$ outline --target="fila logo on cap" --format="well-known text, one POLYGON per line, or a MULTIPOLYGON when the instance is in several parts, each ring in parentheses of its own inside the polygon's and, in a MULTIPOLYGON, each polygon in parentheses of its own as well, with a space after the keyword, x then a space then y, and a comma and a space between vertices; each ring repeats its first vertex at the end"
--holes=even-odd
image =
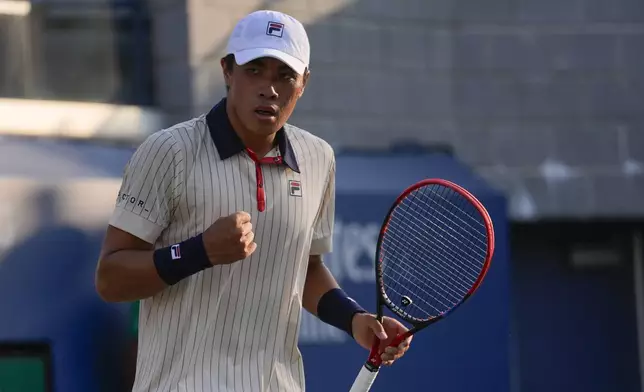
POLYGON ((171 246, 171 256, 173 260, 180 259, 181 257, 180 245, 178 244, 176 244, 171 246))
POLYGON ((266 33, 266 34, 271 36, 280 37, 280 39, 283 35, 284 24, 276 22, 268 22, 266 33))
POLYGON ((301 197, 302 195, 301 185, 300 181, 294 180, 289 180, 289 193, 292 197, 293 196, 301 197))

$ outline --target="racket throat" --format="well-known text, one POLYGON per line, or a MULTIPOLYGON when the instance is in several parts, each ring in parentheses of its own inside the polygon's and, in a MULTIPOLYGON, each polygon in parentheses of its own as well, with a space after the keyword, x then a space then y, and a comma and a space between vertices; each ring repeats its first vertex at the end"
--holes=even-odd
POLYGON ((376 364, 370 360, 366 362, 364 366, 368 371, 373 372, 378 372, 380 367, 380 364, 376 364))

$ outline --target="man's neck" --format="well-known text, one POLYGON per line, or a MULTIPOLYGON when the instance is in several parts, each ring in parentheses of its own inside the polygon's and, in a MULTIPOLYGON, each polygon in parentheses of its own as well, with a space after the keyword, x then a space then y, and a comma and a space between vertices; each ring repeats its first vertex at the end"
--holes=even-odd
POLYGON ((246 134, 236 131, 245 146, 250 149, 260 158, 264 157, 266 154, 272 150, 275 144, 275 133, 264 137, 258 137, 254 135, 246 133, 246 134))
POLYGON ((275 134, 265 135, 256 135, 245 128, 239 119, 235 111, 231 109, 228 102, 227 104, 227 114, 230 122, 234 130, 242 141, 245 147, 249 148, 260 158, 264 157, 268 152, 272 150, 275 144, 275 134))

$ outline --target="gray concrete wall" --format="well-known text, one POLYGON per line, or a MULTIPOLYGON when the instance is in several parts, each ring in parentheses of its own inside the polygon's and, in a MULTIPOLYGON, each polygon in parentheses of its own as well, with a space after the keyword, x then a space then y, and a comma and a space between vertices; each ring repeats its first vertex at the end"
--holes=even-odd
POLYGON ((270 8, 288 12, 306 23, 312 45, 312 79, 292 121, 329 141, 336 147, 382 148, 399 140, 416 140, 426 143, 452 143, 458 156, 510 195, 512 216, 518 219, 644 215, 644 11, 642 0, 359 0, 255 1, 189 0, 183 9, 180 2, 156 0, 167 5, 158 9, 159 90, 163 104, 177 119, 207 110, 224 92, 219 63, 228 33, 238 18, 255 9, 270 8), (186 15, 188 63, 183 63, 182 33, 175 28, 186 15))
POLYGON ((148 0, 149 7, 153 20, 152 24, 154 69, 155 75, 155 87, 158 105, 163 110, 168 125, 186 120, 192 111, 194 99, 193 95, 192 72, 190 65, 190 39, 189 32, 190 22, 186 0, 148 0))

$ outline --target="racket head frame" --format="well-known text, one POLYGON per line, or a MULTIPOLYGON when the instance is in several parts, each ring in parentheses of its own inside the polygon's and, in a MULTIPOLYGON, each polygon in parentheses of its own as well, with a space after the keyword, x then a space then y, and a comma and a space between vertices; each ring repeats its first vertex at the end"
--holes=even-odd
MULTIPOLYGON (((488 212, 481 202, 470 192, 456 183, 441 178, 430 178, 418 182, 405 189, 392 204, 384 218, 377 242, 375 260, 377 310, 376 315, 377 320, 381 321, 384 315, 384 309, 387 308, 412 326, 407 332, 396 337, 389 346, 397 346, 410 336, 444 318, 469 299, 482 283, 489 269, 494 252, 495 240, 493 222, 488 212), (484 222, 486 229, 487 244, 486 255, 482 268, 474 284, 458 303, 443 313, 425 320, 417 319, 400 314, 402 310, 387 298, 384 289, 384 280, 381 260, 382 256, 381 248, 392 215, 395 210, 403 201, 407 197, 416 190, 429 185, 437 185, 449 188, 458 193, 475 207, 484 222)), ((369 358, 365 365, 370 371, 377 371, 382 362, 380 355, 380 340, 375 337, 370 353, 369 358)))

